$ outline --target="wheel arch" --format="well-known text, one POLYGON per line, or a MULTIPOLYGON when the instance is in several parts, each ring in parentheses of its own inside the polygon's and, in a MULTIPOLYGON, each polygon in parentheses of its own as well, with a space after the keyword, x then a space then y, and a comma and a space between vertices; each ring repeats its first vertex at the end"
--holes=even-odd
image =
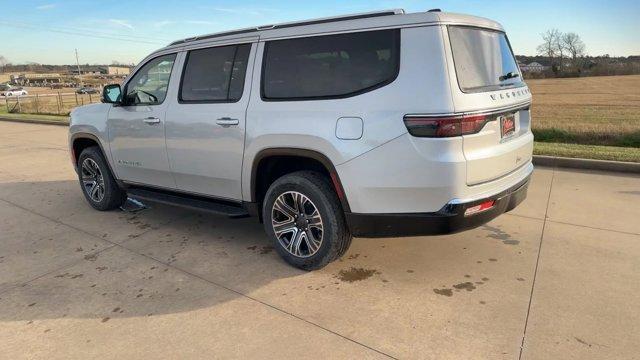
MULTIPOLYGON (((323 172, 327 174, 345 212, 351 211, 350 209, 343 186, 335 167, 329 158, 318 151, 300 148, 282 147, 278 148, 269 148, 259 151, 254 158, 251 168, 250 192, 251 196, 251 202, 257 204, 261 204, 267 187, 278 178, 273 176, 268 176, 269 166, 278 166, 273 161, 293 161, 295 165, 296 160, 305 159, 304 163, 291 166, 290 170, 280 175, 299 170, 309 170, 309 165, 322 166, 323 172)), ((315 170, 312 166, 310 170, 315 170)))
POLYGON ((120 182, 117 178, 116 175, 103 146, 99 139, 96 135, 89 133, 80 132, 72 135, 70 140, 71 154, 72 160, 74 167, 75 171, 78 172, 78 163, 79 157, 82 151, 88 147, 97 146, 100 150, 111 173, 116 181, 120 184, 120 182))

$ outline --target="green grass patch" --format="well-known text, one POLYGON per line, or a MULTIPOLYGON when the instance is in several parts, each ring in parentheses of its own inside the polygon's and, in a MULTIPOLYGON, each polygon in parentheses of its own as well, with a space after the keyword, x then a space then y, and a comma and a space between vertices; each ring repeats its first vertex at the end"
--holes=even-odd
POLYGON ((543 155, 574 158, 580 158, 602 160, 608 160, 630 162, 640 162, 640 148, 623 147, 573 144, 553 143, 535 142, 534 147, 534 155, 543 155))
POLYGON ((14 113, 8 113, 6 108, 0 107, 0 118, 14 119, 21 120, 49 120, 58 121, 68 123, 69 121, 69 116, 51 115, 36 114, 14 113))
POLYGON ((640 148, 640 130, 629 132, 603 132, 595 130, 587 130, 575 131, 557 128, 533 128, 532 130, 536 141, 548 143, 560 143, 590 145, 598 145, 640 148))

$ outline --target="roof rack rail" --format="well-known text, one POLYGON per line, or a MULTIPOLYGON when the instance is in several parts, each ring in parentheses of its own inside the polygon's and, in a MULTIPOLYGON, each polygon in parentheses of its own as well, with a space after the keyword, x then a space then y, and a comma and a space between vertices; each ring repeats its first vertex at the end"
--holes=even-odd
POLYGON ((308 20, 278 24, 261 26, 236 30, 217 33, 206 35, 187 38, 170 43, 169 46, 200 40, 216 38, 226 36, 236 35, 256 32, 264 30, 279 29, 286 28, 335 22, 361 19, 384 16, 397 15, 403 14, 406 12, 402 9, 391 9, 393 10, 388 10, 373 12, 354 14, 308 20))

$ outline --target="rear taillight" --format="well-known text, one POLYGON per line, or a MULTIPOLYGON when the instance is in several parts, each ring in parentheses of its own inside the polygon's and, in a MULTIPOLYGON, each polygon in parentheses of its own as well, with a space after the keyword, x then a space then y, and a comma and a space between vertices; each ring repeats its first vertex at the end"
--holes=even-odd
POLYGON ((408 115, 404 117, 404 122, 410 134, 417 137, 453 137, 477 133, 484 127, 486 123, 495 119, 495 116, 483 114, 477 115, 460 115, 434 116, 408 115))

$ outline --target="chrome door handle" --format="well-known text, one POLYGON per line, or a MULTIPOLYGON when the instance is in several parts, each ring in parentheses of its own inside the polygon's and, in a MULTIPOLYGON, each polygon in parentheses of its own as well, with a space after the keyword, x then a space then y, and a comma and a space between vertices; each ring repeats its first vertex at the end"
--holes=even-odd
POLYGON ((227 117, 223 117, 216 120, 216 122, 218 125, 225 126, 238 125, 240 120, 227 117))
POLYGON ((147 124, 151 125, 155 125, 160 123, 160 119, 155 117, 149 117, 142 120, 147 124))

